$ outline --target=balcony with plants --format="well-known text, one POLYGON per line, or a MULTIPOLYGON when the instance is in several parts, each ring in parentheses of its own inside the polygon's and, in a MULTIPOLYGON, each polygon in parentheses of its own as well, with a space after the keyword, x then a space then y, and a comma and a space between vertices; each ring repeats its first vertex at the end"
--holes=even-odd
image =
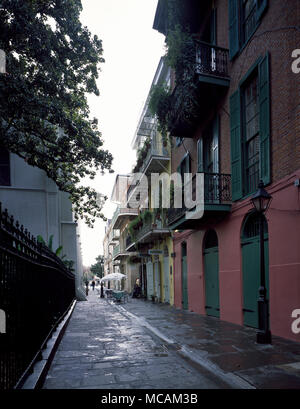
POLYGON ((154 209, 153 211, 146 209, 137 217, 129 223, 128 228, 128 233, 126 242, 127 250, 134 248, 138 244, 147 244, 151 243, 160 238, 166 237, 170 235, 170 231, 167 222, 167 213, 165 209, 154 209))
MULTIPOLYGON (((230 80, 228 67, 229 55, 229 50, 216 45, 215 40, 208 36, 204 27, 209 19, 204 18, 212 9, 203 8, 199 19, 204 35, 195 34, 201 28, 189 23, 194 17, 191 9, 190 14, 184 21, 178 15, 178 11, 170 6, 177 1, 172 1, 166 6, 168 10, 161 14, 165 20, 164 24, 166 37, 165 41, 167 50, 166 57, 166 62, 173 70, 175 74, 175 84, 171 90, 164 89, 160 86, 154 88, 150 102, 153 106, 161 128, 164 134, 169 132, 170 136, 181 137, 192 137, 198 122, 207 117, 217 101, 223 97, 229 88, 230 80)), ((156 28, 163 27, 162 21, 156 28)), ((182 9, 179 1, 178 8, 182 9)), ((199 3, 209 3, 204 1, 199 3)), ((195 2, 193 7, 197 7, 195 2)))
POLYGON ((113 216, 111 224, 111 227, 113 231, 120 229, 120 228, 124 222, 125 223, 138 215, 139 212, 138 209, 135 209, 127 207, 117 207, 117 208, 113 216))

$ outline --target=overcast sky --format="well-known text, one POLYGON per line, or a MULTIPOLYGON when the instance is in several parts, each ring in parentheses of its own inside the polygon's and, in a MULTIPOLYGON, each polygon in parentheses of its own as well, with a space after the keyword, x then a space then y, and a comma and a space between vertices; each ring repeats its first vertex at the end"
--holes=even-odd
MULTIPOLYGON (((114 174, 99 175, 94 181, 89 183, 98 191, 110 197, 116 174, 125 174, 130 172, 135 161, 135 152, 131 149, 131 144, 143 105, 146 99, 160 58, 164 53, 164 36, 152 29, 157 0, 82 0, 83 10, 80 20, 88 27, 92 34, 97 34, 103 42, 103 46, 105 63, 101 65, 101 71, 98 83, 101 97, 92 96, 88 98, 92 116, 97 117, 104 141, 104 148, 109 150, 114 158, 113 164, 114 174)), ((98 221, 92 230, 81 222, 81 232, 83 263, 87 266, 94 263, 97 255, 103 254, 102 245, 104 234, 105 221, 98 221)), ((108 200, 103 210, 106 217, 111 218, 116 207, 108 200)))

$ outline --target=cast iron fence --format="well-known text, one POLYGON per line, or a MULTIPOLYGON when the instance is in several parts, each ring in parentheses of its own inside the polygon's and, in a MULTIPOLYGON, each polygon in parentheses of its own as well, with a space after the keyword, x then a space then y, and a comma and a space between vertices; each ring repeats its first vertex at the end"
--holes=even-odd
POLYGON ((75 297, 75 276, 54 253, 44 245, 40 243, 22 226, 15 222, 13 216, 9 216, 7 210, 3 212, 0 204, 0 309, 2 322, 0 337, 0 389, 6 389, 19 388, 32 369, 32 363, 41 358, 41 348, 68 309, 75 297))

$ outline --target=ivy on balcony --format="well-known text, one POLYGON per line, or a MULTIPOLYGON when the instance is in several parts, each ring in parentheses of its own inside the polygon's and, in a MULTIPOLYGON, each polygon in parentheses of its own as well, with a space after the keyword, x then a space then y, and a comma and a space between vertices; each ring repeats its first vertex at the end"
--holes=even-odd
POLYGON ((147 137, 142 147, 138 149, 137 154, 137 161, 132 171, 133 173, 137 173, 141 167, 143 163, 146 158, 150 148, 151 148, 151 137, 147 137))
POLYGON ((149 107, 153 115, 157 117, 160 131, 164 140, 166 140, 168 131, 171 131, 175 122, 179 122, 192 123, 197 114, 199 107, 197 100, 197 85, 195 73, 196 52, 197 46, 195 37, 189 33, 188 29, 184 30, 180 23, 169 29, 165 40, 167 51, 165 56, 166 62, 174 71, 176 76, 175 81, 175 88, 171 91, 166 84, 162 84, 154 85, 151 90, 150 95, 149 107))

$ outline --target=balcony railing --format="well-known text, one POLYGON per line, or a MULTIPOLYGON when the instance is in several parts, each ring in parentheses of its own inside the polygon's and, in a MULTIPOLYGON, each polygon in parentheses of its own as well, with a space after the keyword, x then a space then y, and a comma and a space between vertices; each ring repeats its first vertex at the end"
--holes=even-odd
MULTIPOLYGON (((215 211, 219 210, 219 205, 227 204, 225 205, 231 204, 231 175, 227 174, 209 173, 204 173, 204 212, 206 206, 208 209, 208 206, 215 211)), ((186 211, 191 210, 186 207, 183 202, 182 208, 170 208, 168 211, 168 224, 171 224, 185 215, 186 211)), ((196 200, 196 175, 194 175, 192 179, 192 200, 196 200)))
POLYGON ((228 49, 226 49, 213 45, 200 41, 196 41, 196 51, 195 72, 198 74, 202 74, 211 75, 219 77, 223 77, 228 78, 228 63, 229 53, 228 49))
POLYGON ((193 137, 193 133, 200 118, 206 118, 210 110, 215 106, 216 98, 221 97, 228 88, 230 83, 228 67, 229 50, 197 40, 194 40, 193 45, 187 50, 186 65, 184 72, 177 82, 172 94, 172 106, 169 117, 168 126, 169 131, 172 136, 176 136, 193 137))
POLYGON ((132 217, 137 216, 139 211, 136 209, 125 207, 118 207, 115 212, 113 216, 111 224, 112 228, 112 229, 116 229, 119 227, 115 224, 117 224, 118 218, 123 216, 132 217))
POLYGON ((156 239, 156 238, 160 238, 164 235, 168 235, 170 232, 167 223, 166 211, 161 209, 161 215, 159 219, 144 220, 142 226, 135 230, 133 237, 128 236, 128 242, 126 242, 127 248, 134 243, 141 242, 145 243, 150 242, 156 239))

